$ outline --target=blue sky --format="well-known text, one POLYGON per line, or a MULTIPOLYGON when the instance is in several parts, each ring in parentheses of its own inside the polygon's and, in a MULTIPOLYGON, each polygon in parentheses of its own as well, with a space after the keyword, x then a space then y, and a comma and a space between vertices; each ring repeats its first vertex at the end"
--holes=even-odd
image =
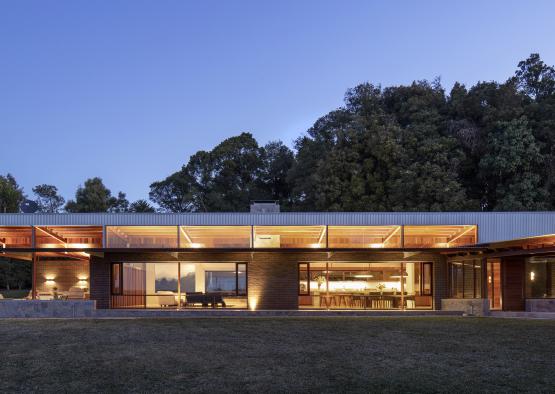
POLYGON ((0 2, 0 174, 12 173, 29 195, 33 186, 41 183, 56 184, 65 198, 72 198, 78 185, 89 177, 100 176, 114 193, 122 189, 131 200, 148 197, 149 184, 178 170, 196 150, 209 149, 225 138, 250 130, 261 144, 279 138, 289 145, 320 116, 341 105, 345 90, 366 81, 387 86, 440 76, 447 89, 457 80, 470 85, 479 80, 504 80, 513 74, 519 60, 525 59, 532 52, 539 52, 546 63, 555 65, 555 2, 551 1, 291 1, 40 1, 5 1, 0 2))

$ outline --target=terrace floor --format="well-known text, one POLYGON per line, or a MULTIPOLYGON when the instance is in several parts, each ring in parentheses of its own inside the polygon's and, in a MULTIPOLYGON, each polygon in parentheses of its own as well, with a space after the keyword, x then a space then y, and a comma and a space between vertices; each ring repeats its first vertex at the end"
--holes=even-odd
POLYGON ((262 318, 242 318, 198 319, 90 319, 67 320, 55 319, 0 319, 0 380, 3 392, 174 392, 181 391, 204 392, 346 392, 553 392, 555 385, 555 320, 541 320, 441 317, 370 318, 364 317, 262 318))

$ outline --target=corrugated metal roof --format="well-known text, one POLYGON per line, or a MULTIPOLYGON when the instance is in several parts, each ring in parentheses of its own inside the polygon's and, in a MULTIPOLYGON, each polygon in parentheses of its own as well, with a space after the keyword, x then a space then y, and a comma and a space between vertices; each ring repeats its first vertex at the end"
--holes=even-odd
POLYGON ((479 242, 484 243, 551 234, 555 234, 555 212, 316 212, 284 212, 280 213, 123 213, 27 214, 0 214, 0 226, 15 226, 38 225, 46 226, 63 225, 478 225, 479 242))

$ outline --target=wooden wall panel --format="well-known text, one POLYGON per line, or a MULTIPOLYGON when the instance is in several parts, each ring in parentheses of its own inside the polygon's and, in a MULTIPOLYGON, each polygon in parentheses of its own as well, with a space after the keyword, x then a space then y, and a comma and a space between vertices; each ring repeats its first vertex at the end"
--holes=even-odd
POLYGON ((502 258, 502 284, 503 290, 502 294, 503 302, 503 310, 512 311, 522 311, 525 309, 524 290, 525 262, 524 257, 502 258))

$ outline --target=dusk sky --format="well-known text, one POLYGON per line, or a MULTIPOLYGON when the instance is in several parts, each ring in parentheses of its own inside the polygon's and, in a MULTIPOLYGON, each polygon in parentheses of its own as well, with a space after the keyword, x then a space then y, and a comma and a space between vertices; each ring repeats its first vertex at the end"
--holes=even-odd
POLYGON ((479 80, 504 81, 514 73, 517 63, 537 51, 548 65, 555 65, 555 1, 417 1, 147 1, 40 1, 1 1, 0 6, 0 174, 12 173, 30 197, 34 185, 45 183, 56 185, 66 199, 73 198, 77 186, 89 177, 100 176, 113 193, 124 190, 130 200, 148 197, 149 184, 178 170, 196 150, 210 149, 225 138, 250 130, 261 145, 279 138, 291 147, 295 138, 307 130, 319 117, 342 105, 345 90, 366 81, 384 86, 409 83, 416 79, 432 79, 438 75, 448 90, 456 80, 471 86, 479 80))

